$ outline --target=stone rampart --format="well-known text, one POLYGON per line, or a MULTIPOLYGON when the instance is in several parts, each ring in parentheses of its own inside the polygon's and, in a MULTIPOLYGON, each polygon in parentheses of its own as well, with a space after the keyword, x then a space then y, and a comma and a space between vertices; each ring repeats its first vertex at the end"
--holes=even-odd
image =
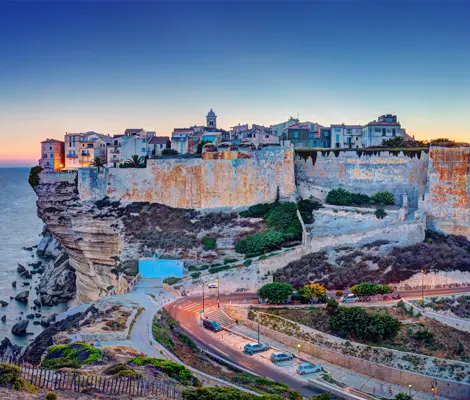
POLYGON ((84 168, 79 170, 78 187, 81 199, 85 201, 96 201, 108 196, 112 201, 157 203, 176 208, 199 209, 210 209, 227 207, 238 208, 266 202, 274 202, 278 196, 286 199, 295 192, 293 148, 269 148, 249 153, 249 158, 235 157, 211 159, 166 159, 148 160, 147 167, 140 169, 131 168, 127 169, 121 168, 108 169, 84 168))
POLYGON ((423 205, 428 214, 428 225, 431 229, 448 234, 463 235, 470 239, 470 147, 459 147, 455 148, 439 147, 431 147, 426 197, 423 205))
POLYGON ((42 184, 51 184, 63 182, 74 183, 76 176, 77 173, 49 173, 41 172, 39 176, 40 182, 42 184))
POLYGON ((358 150, 325 151, 315 150, 296 150, 295 161, 295 171, 299 189, 299 193, 303 198, 311 195, 315 197, 324 198, 330 189, 343 188, 350 191, 361 192, 369 195, 382 191, 388 191, 394 193, 400 206, 404 194, 408 195, 410 206, 417 209, 419 196, 425 193, 429 157, 426 150, 386 151, 375 151, 356 149, 358 150))

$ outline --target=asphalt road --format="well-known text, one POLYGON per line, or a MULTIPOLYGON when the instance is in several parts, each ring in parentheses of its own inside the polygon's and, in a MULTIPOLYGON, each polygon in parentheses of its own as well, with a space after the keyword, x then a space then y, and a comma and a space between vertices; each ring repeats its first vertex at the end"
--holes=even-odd
MULTIPOLYGON (((198 311, 187 311, 181 308, 197 304, 202 307, 201 296, 190 296, 164 306, 174 318, 179 321, 180 325, 192 339, 196 341, 200 347, 262 376, 272 379, 273 381, 285 383, 291 388, 299 392, 304 396, 308 398, 314 395, 322 392, 308 386, 304 383, 279 370, 267 366, 254 358, 234 349, 213 337, 209 332, 199 326, 197 321, 198 315, 198 311)), ((249 302, 254 295, 246 294, 220 295, 220 301, 221 305, 233 302, 243 301, 245 299, 249 302)), ((205 298, 205 306, 207 309, 216 307, 216 297, 205 298)))

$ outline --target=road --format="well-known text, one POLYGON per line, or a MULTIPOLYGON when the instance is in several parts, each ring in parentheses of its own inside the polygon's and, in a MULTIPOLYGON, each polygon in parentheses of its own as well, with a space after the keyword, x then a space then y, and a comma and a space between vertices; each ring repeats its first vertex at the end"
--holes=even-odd
MULTIPOLYGON (((273 381, 285 383, 291 388, 299 392, 304 396, 308 398, 321 392, 282 372, 266 365, 255 358, 244 354, 223 343, 217 339, 207 331, 200 327, 197 322, 199 310, 202 306, 201 300, 201 296, 190 296, 164 306, 172 316, 179 321, 180 325, 192 339, 196 341, 200 347, 262 376, 272 379, 273 381)), ((245 301, 250 303, 253 294, 244 294, 220 295, 220 305, 247 300, 245 301)), ((205 298, 205 309, 216 308, 216 297, 205 298)))

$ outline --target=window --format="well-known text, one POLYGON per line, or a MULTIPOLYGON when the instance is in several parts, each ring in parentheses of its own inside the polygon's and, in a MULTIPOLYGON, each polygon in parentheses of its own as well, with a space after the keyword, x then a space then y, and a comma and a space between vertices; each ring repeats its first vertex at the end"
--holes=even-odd
POLYGON ((146 139, 142 139, 142 143, 145 144, 146 143, 146 139))
POLYGON ((384 127, 382 130, 382 136, 386 136, 386 130, 384 127))
POLYGON ((382 130, 378 127, 376 127, 375 130, 376 133, 380 133, 381 131, 382 130))
POLYGON ((46 165, 49 166, 50 166, 50 164, 47 160, 46 165))
POLYGON ((339 140, 340 135, 338 134, 336 134, 336 142, 339 142, 340 138, 339 140))
POLYGON ((396 136, 396 129, 394 129, 396 128, 392 129, 392 135, 395 136, 396 136))
POLYGON ((329 137, 329 132, 327 131, 325 131, 324 134, 325 137, 329 137))
POLYGON ((335 128, 335 132, 341 132, 341 128, 335 128))
POLYGON ((145 147, 144 149, 143 147, 141 150, 142 153, 145 153, 146 151, 145 147))
POLYGON ((298 131, 294 131, 294 137, 293 135, 294 139, 298 139, 299 138, 299 134, 298 131))

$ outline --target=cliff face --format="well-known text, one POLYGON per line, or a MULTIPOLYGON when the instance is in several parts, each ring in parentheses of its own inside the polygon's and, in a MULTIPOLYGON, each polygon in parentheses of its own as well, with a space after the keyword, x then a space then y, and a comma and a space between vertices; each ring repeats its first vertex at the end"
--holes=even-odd
POLYGON ((172 208, 158 204, 112 202, 107 199, 95 202, 80 200, 74 179, 70 177, 68 181, 54 182, 50 179, 43 179, 35 189, 38 197, 38 214, 54 237, 58 240, 76 276, 76 292, 75 303, 79 304, 96 300, 100 297, 106 295, 110 287, 115 287, 118 292, 126 292, 128 280, 137 273, 137 260, 142 257, 149 257, 155 252, 160 255, 177 257, 186 261, 186 264, 207 264, 235 256, 234 243, 240 235, 257 231, 262 227, 262 222, 241 218, 235 213, 202 213, 190 210, 172 208), (206 235, 217 240, 217 248, 213 250, 205 250, 201 241, 206 235))

